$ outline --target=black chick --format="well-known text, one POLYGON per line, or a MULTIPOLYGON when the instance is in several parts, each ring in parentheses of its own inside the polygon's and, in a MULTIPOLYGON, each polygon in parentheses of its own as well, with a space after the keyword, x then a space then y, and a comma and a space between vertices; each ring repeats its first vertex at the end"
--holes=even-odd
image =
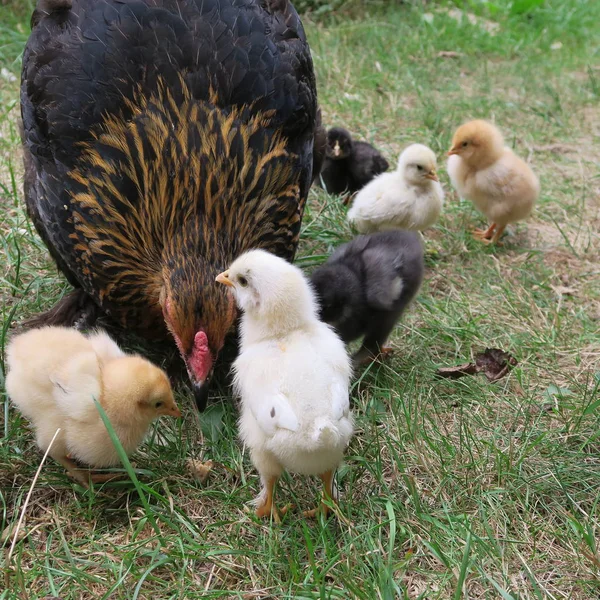
POLYGON ((328 192, 333 194, 352 193, 357 192, 375 177, 389 168, 389 163, 376 148, 366 142, 353 140, 349 132, 345 129, 337 127, 330 129, 327 133, 326 155, 321 172, 320 182, 328 192))
POLYGON ((364 335, 363 344, 354 357, 355 366, 388 351, 384 345, 393 328, 419 289, 423 278, 424 264, 423 250, 419 234, 398 229, 360 236, 335 250, 327 262, 312 273, 311 280, 319 300, 321 319, 334 327, 346 344, 364 335))

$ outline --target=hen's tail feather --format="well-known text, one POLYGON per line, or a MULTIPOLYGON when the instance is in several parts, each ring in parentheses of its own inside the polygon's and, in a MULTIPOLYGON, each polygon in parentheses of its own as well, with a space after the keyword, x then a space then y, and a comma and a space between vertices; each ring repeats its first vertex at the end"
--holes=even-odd
POLYGON ((73 326, 79 329, 86 329, 94 325, 99 315, 99 308, 93 301, 83 290, 78 289, 71 292, 64 297, 53 307, 47 311, 38 315, 22 323, 21 328, 26 329, 48 326, 73 326))

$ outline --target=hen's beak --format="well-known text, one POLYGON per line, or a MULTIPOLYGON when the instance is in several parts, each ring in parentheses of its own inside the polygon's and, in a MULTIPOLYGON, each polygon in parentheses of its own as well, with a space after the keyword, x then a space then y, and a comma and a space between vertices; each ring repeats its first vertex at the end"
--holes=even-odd
POLYGON ((435 170, 433 170, 429 172, 424 176, 427 178, 434 181, 439 181, 438 178, 437 174, 435 170))
POLYGON ((229 287, 233 287, 233 283, 229 278, 229 273, 230 272, 226 271, 221 273, 216 277, 216 282, 223 284, 229 287))
POLYGON ((208 380, 204 382, 192 382, 192 389, 194 396, 195 401, 199 412, 203 412, 206 408, 208 402, 209 394, 209 387, 208 380))
POLYGON ((333 152, 333 153, 335 157, 339 157, 340 153, 340 147, 338 142, 337 141, 334 147, 333 152))
POLYGON ((457 148, 451 148, 448 152, 447 154, 448 156, 455 155, 459 154, 459 152, 457 148))

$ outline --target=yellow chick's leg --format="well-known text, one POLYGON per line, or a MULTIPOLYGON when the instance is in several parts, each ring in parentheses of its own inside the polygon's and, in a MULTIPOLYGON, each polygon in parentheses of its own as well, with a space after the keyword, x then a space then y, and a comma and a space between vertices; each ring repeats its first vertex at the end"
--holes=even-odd
POLYGON ((124 477, 123 475, 118 473, 109 473, 105 474, 92 472, 88 469, 81 469, 69 454, 63 457, 54 457, 59 463, 65 467, 69 476, 74 479, 87 489, 89 486, 89 482, 98 483, 103 483, 124 477))
POLYGON ((502 244, 499 240, 504 231, 506 227, 506 225, 501 225, 503 226, 498 226, 490 242, 492 244, 502 245, 502 244))
POLYGON ((473 237, 482 241, 491 239, 497 226, 496 223, 491 223, 487 230, 479 229, 475 229, 473 232, 473 237))
POLYGON ((58 462, 66 469, 67 473, 70 477, 78 482, 87 489, 89 485, 90 474, 88 470, 81 469, 69 456, 52 456, 58 462))
POLYGON ((281 516, 285 515, 285 514, 289 508, 289 505, 280 510, 277 507, 274 502, 275 487, 279 478, 278 476, 272 476, 265 480, 265 489, 259 500, 260 500, 255 513, 257 517, 261 518, 273 516, 273 519, 278 525, 281 521, 281 516))

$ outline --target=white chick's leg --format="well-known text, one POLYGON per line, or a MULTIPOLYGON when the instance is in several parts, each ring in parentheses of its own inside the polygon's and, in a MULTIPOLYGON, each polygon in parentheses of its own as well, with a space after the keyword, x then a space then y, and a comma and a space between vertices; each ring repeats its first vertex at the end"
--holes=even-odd
MULTIPOLYGON (((334 471, 332 470, 324 473, 319 476, 321 478, 323 485, 323 498, 337 504, 336 494, 334 492, 334 471)), ((330 509, 326 504, 322 503, 318 507, 309 511, 304 511, 303 514, 306 517, 312 518, 316 517, 319 512, 322 512, 325 517, 327 517, 330 509)))
POLYGON ((274 499, 276 485, 282 471, 282 467, 274 460, 270 454, 262 451, 254 450, 251 453, 252 462, 260 473, 262 487, 261 492, 255 501, 256 507, 256 516, 260 518, 273 516, 274 521, 279 524, 280 517, 286 513, 289 508, 289 505, 280 511, 275 504, 274 499))

